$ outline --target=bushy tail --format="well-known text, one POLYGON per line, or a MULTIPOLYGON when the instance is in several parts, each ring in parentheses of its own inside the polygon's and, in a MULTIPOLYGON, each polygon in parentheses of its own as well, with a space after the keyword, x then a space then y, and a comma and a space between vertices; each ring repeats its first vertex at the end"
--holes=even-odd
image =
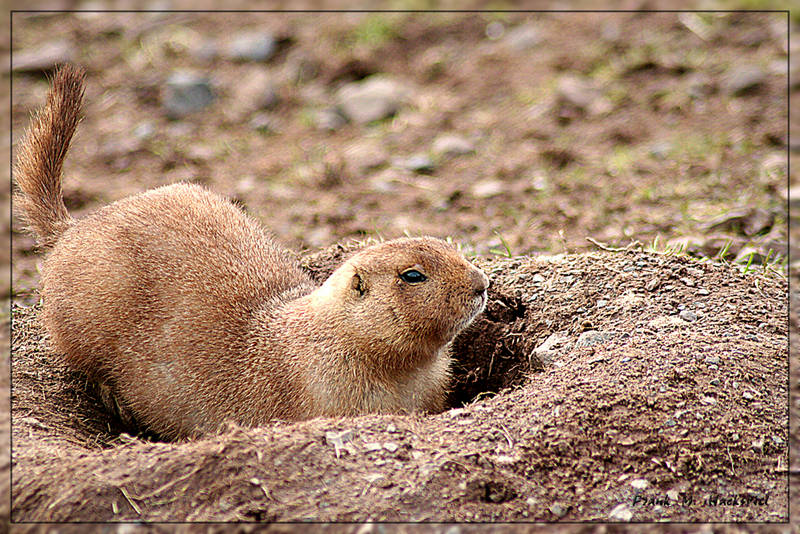
POLYGON ((53 77, 46 104, 34 116, 27 135, 19 146, 14 173, 19 190, 13 199, 19 215, 36 236, 39 247, 50 248, 74 221, 70 216, 63 201, 62 184, 62 166, 79 119, 84 92, 85 72, 81 67, 66 65, 60 67, 53 77))

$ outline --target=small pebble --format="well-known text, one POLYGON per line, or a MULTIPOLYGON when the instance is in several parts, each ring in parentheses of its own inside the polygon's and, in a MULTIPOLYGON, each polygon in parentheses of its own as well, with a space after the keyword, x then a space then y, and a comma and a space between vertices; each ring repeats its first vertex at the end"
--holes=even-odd
POLYGON ((650 155, 658 159, 663 159, 667 157, 670 153, 672 149, 672 144, 666 141, 662 141, 651 144, 648 149, 650 155))
POLYGON ((166 83, 162 103, 163 109, 170 118, 181 118, 194 112, 200 111, 211 105, 215 98, 208 79, 203 76, 187 71, 178 71, 171 74, 166 83))
POLYGON ((510 47, 518 51, 524 51, 535 47, 543 41, 543 37, 538 29, 532 25, 524 24, 508 30, 504 40, 510 47))
POLYGON ((392 162, 394 166, 416 172, 429 172, 435 169, 435 165, 432 159, 428 156, 424 154, 417 154, 406 158, 394 158, 392 162))
POLYGON ((450 134, 443 134, 436 138, 433 143, 432 148, 433 153, 448 156, 456 156, 469 154, 475 152, 475 147, 473 143, 462 137, 450 134))
POLYGON ((566 514, 567 510, 563 506, 558 503, 553 503, 555 504, 550 505, 549 509, 551 513, 558 517, 562 517, 566 514))
POLYGON ((642 490, 646 489, 649 485, 648 481, 645 479, 635 479, 630 482, 630 483, 633 488, 638 490, 642 490))
POLYGON ((766 72, 761 67, 756 65, 741 64, 733 66, 723 81, 722 86, 723 90, 736 96, 741 96, 749 93, 759 88, 764 82, 766 78, 766 72))
POLYGON ((13 57, 12 70, 15 72, 33 72, 46 71, 54 68, 60 64, 74 62, 78 51, 69 40, 64 39, 45 42, 33 47, 19 50, 14 52, 13 57))
POLYGON ((718 356, 714 355, 709 355, 704 358, 705 363, 718 365, 720 363, 720 359, 718 356))
POLYGON ((226 50, 226 57, 236 61, 244 61, 261 62, 266 61, 273 56, 276 50, 276 42, 273 36, 267 33, 261 32, 249 32, 236 35, 226 50))
POLYGON ((576 347, 588 347, 603 343, 612 337, 612 334, 605 332, 601 332, 594 330, 590 330, 582 333, 579 337, 576 343, 576 347))
POLYGON ((313 116, 313 121, 317 129, 321 130, 334 131, 343 127, 348 121, 334 108, 325 108, 315 112, 313 116))
POLYGON ((711 292, 707 289, 703 288, 699 288, 696 293, 699 295, 703 295, 703 296, 711 294, 709 293, 711 292))
POLYGON ((392 116, 398 111, 407 98, 407 91, 399 82, 385 75, 373 75, 363 80, 344 85, 336 92, 336 101, 344 116, 358 124, 365 124, 392 116))
POLYGON ((395 443, 391 442, 387 442, 383 444, 383 448, 390 452, 394 452, 398 450, 399 446, 395 443))
POLYGON ((610 513, 608 517, 610 521, 616 521, 627 522, 631 520, 633 516, 633 513, 630 509, 627 503, 621 503, 614 508, 610 513))
POLYGON ((588 109, 602 98, 602 94, 593 79, 571 75, 565 75, 558 80, 556 89, 560 99, 580 109, 588 109))
POLYGON ((134 137, 140 140, 146 140, 152 137, 155 133, 155 127, 152 122, 145 121, 139 124, 134 128, 133 133, 134 137))
POLYGON ((250 128, 261 133, 276 133, 278 129, 277 126, 277 120, 272 114, 264 112, 253 115, 249 122, 250 128))
POLYGON ((498 21, 491 21, 487 26, 485 32, 486 36, 491 40, 496 40, 503 36, 505 28, 502 22, 498 21))
POLYGON ((646 284, 645 289, 649 291, 653 291, 657 288, 658 288, 661 282, 658 278, 653 278, 646 284))
POLYGON ((697 316, 695 312, 688 310, 685 309, 679 313, 679 317, 684 320, 688 322, 693 322, 697 320, 697 316))
POLYGON ((477 198, 484 199, 496 196, 502 193, 504 189, 504 183, 498 180, 485 180, 474 183, 471 189, 472 194, 477 198))

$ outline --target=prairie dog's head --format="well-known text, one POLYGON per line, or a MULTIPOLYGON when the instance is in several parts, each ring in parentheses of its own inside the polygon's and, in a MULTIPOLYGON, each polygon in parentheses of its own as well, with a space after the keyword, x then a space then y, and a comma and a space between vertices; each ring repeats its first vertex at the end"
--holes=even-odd
POLYGON ((324 306, 326 302, 336 302, 341 308, 347 330, 358 342, 392 346, 400 353, 431 353, 447 344, 485 308, 489 281, 483 272, 471 264, 450 244, 435 238, 424 237, 398 239, 367 248, 357 253, 335 271, 323 285, 312 296, 312 300, 324 306))

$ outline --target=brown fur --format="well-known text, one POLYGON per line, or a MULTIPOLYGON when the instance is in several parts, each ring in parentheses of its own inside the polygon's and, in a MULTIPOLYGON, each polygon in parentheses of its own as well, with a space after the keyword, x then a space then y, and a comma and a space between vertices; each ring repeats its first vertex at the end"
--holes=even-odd
POLYGON ((15 172, 16 180, 20 191, 14 196, 15 206, 29 229, 37 236, 39 245, 43 248, 49 248, 74 221, 69 215, 63 201, 61 180, 63 163, 71 140, 80 118, 81 103, 83 98, 85 73, 81 68, 65 66, 57 71, 52 81, 52 86, 45 106, 36 113, 31 123, 26 141, 20 145, 15 172))
POLYGON ((66 68, 56 74, 47 104, 38 115, 21 149, 17 175, 23 214, 42 244, 53 245, 42 270, 43 321, 54 349, 107 388, 118 405, 140 423, 164 437, 179 438, 217 430, 226 420, 253 426, 275 419, 297 420, 315 417, 442 409, 449 376, 449 343, 485 307, 488 278, 444 241, 428 237, 400 239, 369 247, 355 254, 318 287, 253 219, 225 199, 196 185, 181 183, 157 188, 105 206, 79 222, 72 223, 62 202, 60 171, 79 109, 84 77, 78 69, 66 68), (428 277, 421 283, 407 283, 398 276, 412 266, 428 277))

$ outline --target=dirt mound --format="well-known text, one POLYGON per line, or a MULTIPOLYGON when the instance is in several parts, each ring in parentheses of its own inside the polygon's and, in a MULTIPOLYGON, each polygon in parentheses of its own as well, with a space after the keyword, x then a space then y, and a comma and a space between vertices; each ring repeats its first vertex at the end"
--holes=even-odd
MULTIPOLYGON (((788 521, 787 286, 785 279, 679 258, 631 251, 534 258, 475 259, 492 280, 488 310, 455 344, 456 371, 451 410, 432 415, 376 416, 276 424, 256 429, 231 428, 221 435, 193 442, 164 443, 125 434, 122 424, 107 415, 82 376, 66 370, 58 356, 49 352, 33 308, 13 307, 13 482, 12 517, 14 521, 233 521, 367 521, 510 521, 553 520, 788 521)), ((324 277, 350 250, 339 246, 303 260, 313 274, 324 277)))

